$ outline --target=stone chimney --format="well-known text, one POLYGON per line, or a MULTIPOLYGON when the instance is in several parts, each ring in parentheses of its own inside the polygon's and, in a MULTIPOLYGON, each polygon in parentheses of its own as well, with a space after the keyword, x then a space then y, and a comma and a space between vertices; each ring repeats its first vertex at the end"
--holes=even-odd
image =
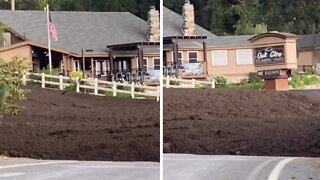
POLYGON ((155 9, 155 6, 151 6, 149 11, 148 14, 148 41, 151 42, 156 42, 160 41, 160 16, 159 11, 155 9))
POLYGON ((182 31, 184 36, 191 36, 195 35, 195 24, 194 7, 190 2, 189 0, 185 0, 185 2, 183 6, 182 16, 183 20, 182 31))

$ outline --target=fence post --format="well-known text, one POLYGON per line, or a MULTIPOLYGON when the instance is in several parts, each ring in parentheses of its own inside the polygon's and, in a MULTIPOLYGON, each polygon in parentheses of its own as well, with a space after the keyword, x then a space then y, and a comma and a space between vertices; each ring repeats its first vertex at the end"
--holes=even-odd
POLYGON ((212 79, 211 89, 212 87, 214 90, 215 86, 215 79, 212 79))
POLYGON ((117 90, 117 86, 115 81, 112 81, 113 85, 112 84, 113 94, 114 98, 115 97, 117 93, 116 90, 117 90))
POLYGON ((157 102, 159 102, 160 98, 160 86, 157 86, 157 100, 156 98, 157 102))
POLYGON ((25 85, 26 85, 26 74, 23 74, 22 79, 22 84, 25 85))
POLYGON ((95 76, 94 81, 94 95, 98 95, 98 80, 95 76))
POLYGON ((41 87, 44 88, 45 88, 45 74, 43 73, 41 73, 41 87))
POLYGON ((131 84, 131 96, 134 100, 134 96, 135 88, 133 81, 131 84))
POLYGON ((195 79, 192 79, 192 88, 195 88, 195 79))
POLYGON ((80 84, 79 79, 79 77, 77 77, 76 80, 76 92, 79 93, 80 91, 79 82, 80 84))
POLYGON ((169 76, 166 76, 166 88, 169 88, 170 86, 170 80, 169 76))
POLYGON ((61 75, 59 75, 59 89, 62 90, 63 90, 63 76, 61 75))

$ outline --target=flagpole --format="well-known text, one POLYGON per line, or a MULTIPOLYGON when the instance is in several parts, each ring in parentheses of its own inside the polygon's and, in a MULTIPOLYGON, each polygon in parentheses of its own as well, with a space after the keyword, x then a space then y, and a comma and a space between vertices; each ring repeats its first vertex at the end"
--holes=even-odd
POLYGON ((49 65, 49 71, 51 75, 52 73, 52 64, 51 49, 51 44, 50 31, 49 12, 49 5, 48 3, 46 8, 47 14, 47 24, 48 40, 48 49, 49 65))

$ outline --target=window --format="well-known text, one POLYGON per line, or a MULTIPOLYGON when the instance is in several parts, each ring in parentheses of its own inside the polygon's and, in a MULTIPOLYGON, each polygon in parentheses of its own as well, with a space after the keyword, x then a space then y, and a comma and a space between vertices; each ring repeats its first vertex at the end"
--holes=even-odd
POLYGON ((147 70, 148 66, 148 59, 144 58, 143 60, 142 67, 143 69, 147 70))
MULTIPOLYGON (((177 63, 180 64, 182 64, 183 60, 183 52, 182 51, 178 51, 178 59, 177 63)), ((174 52, 172 52, 172 62, 174 59, 174 52)))
POLYGON ((196 63, 198 62, 197 58, 198 60, 198 53, 196 52, 188 52, 189 63, 196 63))
POLYGON ((64 70, 65 66, 64 68, 64 61, 62 59, 60 62, 60 69, 63 70, 64 70))
POLYGON ((106 60, 104 61, 94 61, 95 69, 95 75, 107 75, 107 72, 110 71, 109 62, 110 61, 106 60))
POLYGON ((160 59, 154 59, 154 70, 160 70, 160 59))
POLYGON ((86 58, 85 63, 85 70, 87 71, 91 71, 91 59, 86 58))
POLYGON ((94 62, 95 66, 95 75, 100 75, 101 73, 101 62, 97 61, 94 62))
POLYGON ((227 51, 225 50, 216 50, 212 51, 212 66, 224 66, 228 65, 227 56, 227 51))
POLYGON ((237 65, 249 65, 253 64, 253 53, 252 49, 241 49, 236 51, 237 59, 237 65))
POLYGON ((123 70, 127 71, 125 70, 128 70, 128 66, 127 61, 122 61, 123 69, 123 70))
MULTIPOLYGON (((106 75, 107 73, 106 74, 107 70, 107 61, 102 61, 102 73, 100 74, 106 75)), ((100 61, 100 63, 101 63, 101 62, 100 61)))
POLYGON ((80 71, 81 70, 80 67, 80 61, 78 60, 74 60, 74 70, 76 71, 80 71))

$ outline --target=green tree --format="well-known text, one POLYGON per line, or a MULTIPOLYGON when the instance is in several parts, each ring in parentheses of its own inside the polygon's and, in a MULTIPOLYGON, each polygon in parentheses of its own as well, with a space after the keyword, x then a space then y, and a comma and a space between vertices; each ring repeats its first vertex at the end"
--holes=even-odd
MULTIPOLYGON (((52 11, 103 11, 101 12, 108 11, 128 11, 144 19, 147 19, 147 13, 150 5, 155 6, 158 10, 160 7, 160 0, 16 0, 16 10, 43 10, 48 2, 52 11)), ((0 9, 10 9, 10 0, 9 2, 5 0, 0 0, 0 9)))
POLYGON ((241 21, 238 21, 238 25, 237 23, 236 28, 235 34, 240 35, 254 35, 258 34, 265 33, 269 30, 267 30, 267 25, 263 24, 265 23, 259 24, 253 25, 253 24, 246 22, 248 23, 241 23, 241 21))
POLYGON ((238 21, 238 17, 235 13, 234 9, 232 7, 238 3, 234 2, 230 2, 222 0, 209 0, 208 3, 208 10, 211 18, 210 19, 210 31, 217 35, 223 35, 234 34, 235 29, 234 24, 238 21))
POLYGON ((0 25, 0 42, 4 41, 3 40, 3 34, 2 34, 4 31, 6 27, 4 25, 0 25))
POLYGON ((21 100, 25 99, 25 94, 27 90, 23 88, 22 87, 22 82, 21 80, 23 75, 29 67, 29 64, 28 64, 26 59, 24 58, 14 57, 11 61, 7 62, 0 60, 0 99, 1 104, 0 109, 0 115, 3 115, 5 113, 11 113, 15 114, 18 113, 21 109, 23 107, 17 104, 17 100, 21 100))

